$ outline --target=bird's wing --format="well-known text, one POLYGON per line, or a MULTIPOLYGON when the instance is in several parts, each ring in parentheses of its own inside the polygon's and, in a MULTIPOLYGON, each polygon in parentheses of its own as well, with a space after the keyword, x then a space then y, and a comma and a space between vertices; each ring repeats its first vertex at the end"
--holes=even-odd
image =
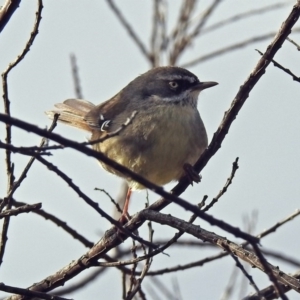
POLYGON ((120 101, 120 94, 117 95, 103 103, 97 106, 92 109, 85 115, 84 120, 92 129, 97 130, 108 133, 113 131, 117 129, 116 127, 121 125, 129 116, 125 116, 125 112, 128 102, 126 101, 120 101))

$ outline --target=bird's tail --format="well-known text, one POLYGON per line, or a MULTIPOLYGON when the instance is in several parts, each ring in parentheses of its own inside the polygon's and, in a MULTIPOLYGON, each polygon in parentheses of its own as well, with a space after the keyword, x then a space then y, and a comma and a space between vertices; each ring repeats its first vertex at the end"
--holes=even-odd
POLYGON ((61 103, 55 104, 56 110, 47 111, 45 112, 49 118, 53 119, 55 114, 59 114, 58 120, 63 123, 86 131, 91 131, 91 129, 85 120, 85 116, 91 109, 95 107, 95 105, 88 101, 81 99, 68 99, 61 103))

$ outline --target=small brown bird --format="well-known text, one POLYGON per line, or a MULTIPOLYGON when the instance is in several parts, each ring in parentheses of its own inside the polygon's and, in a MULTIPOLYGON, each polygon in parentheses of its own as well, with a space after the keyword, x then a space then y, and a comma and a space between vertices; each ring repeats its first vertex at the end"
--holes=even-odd
MULTIPOLYGON (((51 119, 58 112, 60 122, 91 132, 91 141, 97 140, 121 128, 120 132, 100 143, 93 144, 93 148, 156 184, 163 185, 173 180, 177 180, 186 173, 192 174, 192 167, 207 146, 207 136, 205 128, 197 109, 197 102, 200 91, 215 86, 217 82, 201 82, 194 74, 183 68, 168 66, 170 67, 157 67, 137 77, 112 98, 96 106, 90 102, 80 99, 69 99, 54 106, 58 109, 46 112, 51 119)), ((102 168, 127 180, 129 187, 122 216, 126 217, 131 191, 144 188, 140 183, 136 182, 100 161, 102 168)))

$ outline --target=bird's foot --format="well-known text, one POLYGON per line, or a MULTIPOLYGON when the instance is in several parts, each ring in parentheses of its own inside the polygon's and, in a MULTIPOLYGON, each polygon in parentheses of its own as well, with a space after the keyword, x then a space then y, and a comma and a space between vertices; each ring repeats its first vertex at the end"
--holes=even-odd
POLYGON ((193 184, 193 182, 199 183, 201 180, 201 175, 198 174, 193 167, 193 166, 187 163, 186 162, 183 166, 183 168, 189 181, 192 186, 193 184))
POLYGON ((124 213, 124 211, 121 216, 118 221, 119 221, 119 222, 122 226, 126 224, 131 218, 131 216, 127 213, 129 212, 124 213))

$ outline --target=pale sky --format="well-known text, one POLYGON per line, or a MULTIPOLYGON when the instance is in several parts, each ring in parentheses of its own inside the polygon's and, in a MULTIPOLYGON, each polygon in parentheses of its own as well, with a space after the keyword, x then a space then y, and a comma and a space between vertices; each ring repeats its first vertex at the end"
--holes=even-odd
MULTIPOLYGON (((299 181, 300 161, 299 151, 300 111, 299 84, 286 74, 270 65, 241 110, 221 148, 202 172, 202 183, 189 187, 182 197, 197 205, 206 194, 211 199, 220 191, 230 173, 233 161, 239 156, 239 169, 228 191, 209 213, 217 218, 244 229, 243 218, 252 215, 253 211, 258 211, 258 219, 254 234, 261 232, 300 208, 300 186, 299 181)), ((65 99, 74 97, 74 91, 69 57, 72 52, 76 55, 84 98, 97 104, 111 97, 138 75, 148 70, 149 65, 104 1, 83 1, 75 0, 53 1, 45 0, 39 33, 30 51, 25 58, 9 75, 9 96, 12 116, 43 127, 51 125, 44 112, 65 99)), ((0 271, 1 281, 10 285, 26 287, 57 271, 85 253, 87 249, 53 224, 33 214, 12 217, 8 235, 8 244, 0 271)), ((272 39, 268 39, 188 68, 203 81, 218 81, 219 85, 202 93, 199 100, 198 107, 210 140, 234 97, 260 58, 255 48, 263 52, 272 39)), ((61 218, 90 240, 96 243, 110 226, 109 222, 102 218, 89 207, 53 173, 48 171, 36 161, 26 179, 15 195, 16 200, 31 203, 42 202, 43 209, 61 218)), ((181 64, 230 44, 263 34, 277 31, 290 12, 295 1, 285 1, 290 4, 274 11, 249 18, 205 35, 180 59, 181 64)), ((73 179, 76 184, 105 210, 111 212, 113 207, 109 199, 93 188, 105 188, 113 197, 117 196, 121 180, 107 173, 92 159, 69 149, 55 152, 50 160, 73 179)), ((230 257, 204 266, 159 277, 171 291, 175 278, 179 283, 182 299, 219 299, 235 265, 230 257)), ((1 74, 22 50, 33 27, 37 2, 32 0, 22 2, 9 23, 0 35, 0 68, 1 74)), ((109 269, 98 280, 66 297, 77 299, 121 299, 121 274, 113 269, 109 269)), ((261 243, 264 248, 275 250, 299 259, 300 241, 298 237, 300 218, 283 226, 275 233, 263 239, 261 243)), ((148 45, 152 5, 151 1, 126 0, 116 2, 144 42, 148 45)), ((171 256, 161 255, 155 257, 151 270, 181 265, 198 260, 217 252, 210 249, 173 247, 165 251, 171 256)), ((228 0, 223 2, 209 21, 208 26, 235 14, 272 4, 274 0, 249 1, 228 0)), ((295 47, 287 42, 274 58, 299 76, 300 56, 295 47)), ((32 146, 40 143, 40 137, 14 128, 12 142, 17 146, 32 146)), ((59 124, 55 130, 58 134, 79 141, 84 141, 88 134, 59 124)), ((4 165, 4 151, 0 151, 0 198, 6 197, 6 173, 4 165)), ((146 192, 134 193, 130 208, 131 215, 144 207, 146 192)), ((155 224, 154 238, 158 240, 171 238, 175 232, 155 224)), ((191 214, 172 204, 162 211, 187 220, 191 214)), ((13 155, 17 177, 21 172, 29 158, 24 156, 13 155)), ((267 276, 255 270, 251 270, 260 289, 270 284, 267 276)), ((199 219, 195 223, 235 241, 231 235, 199 219)), ((173 1, 168 4, 171 9, 169 31, 174 23, 179 1, 173 1)), ((297 268, 271 258, 270 262, 281 267, 284 272, 295 272, 297 268)), ((79 281, 91 271, 87 271, 65 285, 67 287, 79 281)), ((146 278, 142 285, 145 291, 156 287, 146 278)), ((290 36, 300 44, 300 33, 295 33, 290 36)), ((4 140, 4 124, 0 125, 0 140, 4 140)), ((298 299, 296 292, 288 292, 289 299, 298 299)), ((140 229, 140 235, 147 236, 147 228, 140 229)), ((199 10, 210 2, 200 1, 199 10)), ((150 203, 154 202, 159 197, 151 194, 150 203)), ((123 247, 131 247, 131 242, 127 241, 123 247)), ((167 190, 174 186, 173 182, 167 186, 167 190)))

